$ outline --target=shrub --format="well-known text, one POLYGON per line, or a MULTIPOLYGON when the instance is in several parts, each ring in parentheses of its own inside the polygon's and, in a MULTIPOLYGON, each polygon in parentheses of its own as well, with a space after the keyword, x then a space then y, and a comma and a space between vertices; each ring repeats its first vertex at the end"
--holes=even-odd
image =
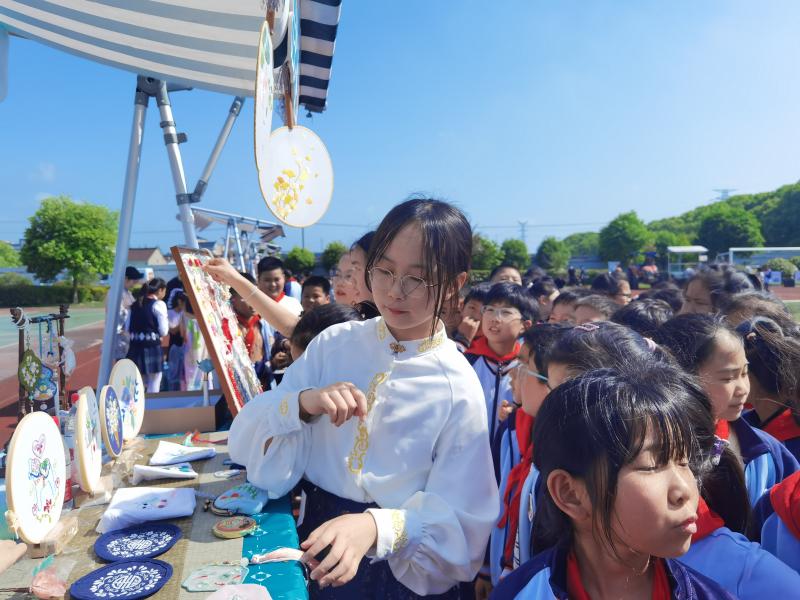
POLYGON ((767 267, 774 271, 780 271, 783 278, 793 278, 794 274, 797 270, 797 266, 789 260, 782 258, 774 258, 765 262, 763 266, 767 267))
MULTIPOLYGON (((0 307, 14 307, 53 306, 72 303, 72 287, 63 285, 43 286, 36 286, 29 284, 5 285, 0 285, 0 307)), ((78 286, 78 302, 103 301, 109 288, 102 286, 78 286)))

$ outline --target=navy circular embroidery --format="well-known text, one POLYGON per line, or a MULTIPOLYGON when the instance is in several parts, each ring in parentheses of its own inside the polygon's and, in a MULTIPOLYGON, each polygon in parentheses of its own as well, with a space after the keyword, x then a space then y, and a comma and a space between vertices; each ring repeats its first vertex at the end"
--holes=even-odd
POLYGON ((95 552, 101 559, 112 562, 124 560, 152 558, 161 555, 172 547, 182 536, 180 528, 172 524, 164 523, 145 523, 106 533, 100 536, 96 541, 94 547, 95 552))
POLYGON ((112 599, 117 600, 134 600, 148 597, 158 592, 172 576, 173 570, 171 565, 159 560, 150 559, 148 560, 136 560, 115 562, 98 569, 74 582, 70 588, 71 598, 78 600, 112 599))

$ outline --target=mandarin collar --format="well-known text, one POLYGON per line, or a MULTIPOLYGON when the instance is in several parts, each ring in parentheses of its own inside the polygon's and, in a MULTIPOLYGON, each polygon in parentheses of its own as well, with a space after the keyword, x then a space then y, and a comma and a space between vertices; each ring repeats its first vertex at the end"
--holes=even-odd
POLYGON ((432 352, 439 348, 447 338, 445 327, 441 321, 439 321, 436 333, 432 336, 423 339, 398 342, 391 333, 388 328, 383 317, 376 318, 376 333, 378 341, 382 349, 396 360, 402 360, 419 356, 432 352))

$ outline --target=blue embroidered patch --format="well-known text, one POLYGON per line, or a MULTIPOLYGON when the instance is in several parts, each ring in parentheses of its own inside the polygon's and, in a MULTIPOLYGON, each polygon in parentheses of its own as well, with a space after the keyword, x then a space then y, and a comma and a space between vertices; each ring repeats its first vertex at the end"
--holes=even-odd
POLYGON ((101 559, 113 562, 123 560, 152 558, 161 555, 170 549, 182 536, 180 528, 172 524, 162 523, 148 523, 106 533, 96 540, 94 547, 96 553, 101 559))
POLYGON ((113 599, 118 600, 135 600, 148 597, 158 592, 172 576, 173 571, 172 566, 162 561, 152 560, 136 560, 115 562, 96 570, 73 583, 70 589, 70 595, 73 599, 80 600, 113 599))

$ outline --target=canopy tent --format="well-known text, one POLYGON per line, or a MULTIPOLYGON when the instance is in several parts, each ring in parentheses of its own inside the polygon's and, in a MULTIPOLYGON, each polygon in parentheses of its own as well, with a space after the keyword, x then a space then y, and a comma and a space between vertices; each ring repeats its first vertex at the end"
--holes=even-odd
MULTIPOLYGON (((146 112, 151 98, 156 101, 185 237, 186 246, 197 247, 194 216, 189 204, 199 201, 246 97, 254 95, 259 33, 269 7, 287 5, 300 12, 299 103, 310 111, 322 112, 326 106, 332 59, 342 0, 0 0, 0 101, 6 92, 5 76, 8 45, 6 32, 41 42, 61 50, 137 74, 134 109, 113 274, 108 299, 108 306, 119 306, 130 236, 146 112), (169 97, 170 91, 197 88, 231 94, 235 97, 215 145, 193 192, 188 191, 179 145, 187 140, 186 134, 177 132, 169 97)), ((114 311, 106 321, 101 362, 98 375, 98 389, 106 383, 111 366, 118 312, 114 311)), ((287 55, 289 31, 274 50, 276 66, 284 63, 287 55)))
MULTIPOLYGON (((0 24, 14 34, 45 43, 61 50, 142 75, 190 87, 195 87, 243 97, 252 97, 255 89, 255 63, 260 27, 265 17, 267 0, 1 0, 0 5, 0 24)), ((311 111, 322 112, 325 106, 342 0, 299 0, 301 19, 299 103, 311 111)), ((286 54, 286 37, 275 50, 277 66, 286 54)))

